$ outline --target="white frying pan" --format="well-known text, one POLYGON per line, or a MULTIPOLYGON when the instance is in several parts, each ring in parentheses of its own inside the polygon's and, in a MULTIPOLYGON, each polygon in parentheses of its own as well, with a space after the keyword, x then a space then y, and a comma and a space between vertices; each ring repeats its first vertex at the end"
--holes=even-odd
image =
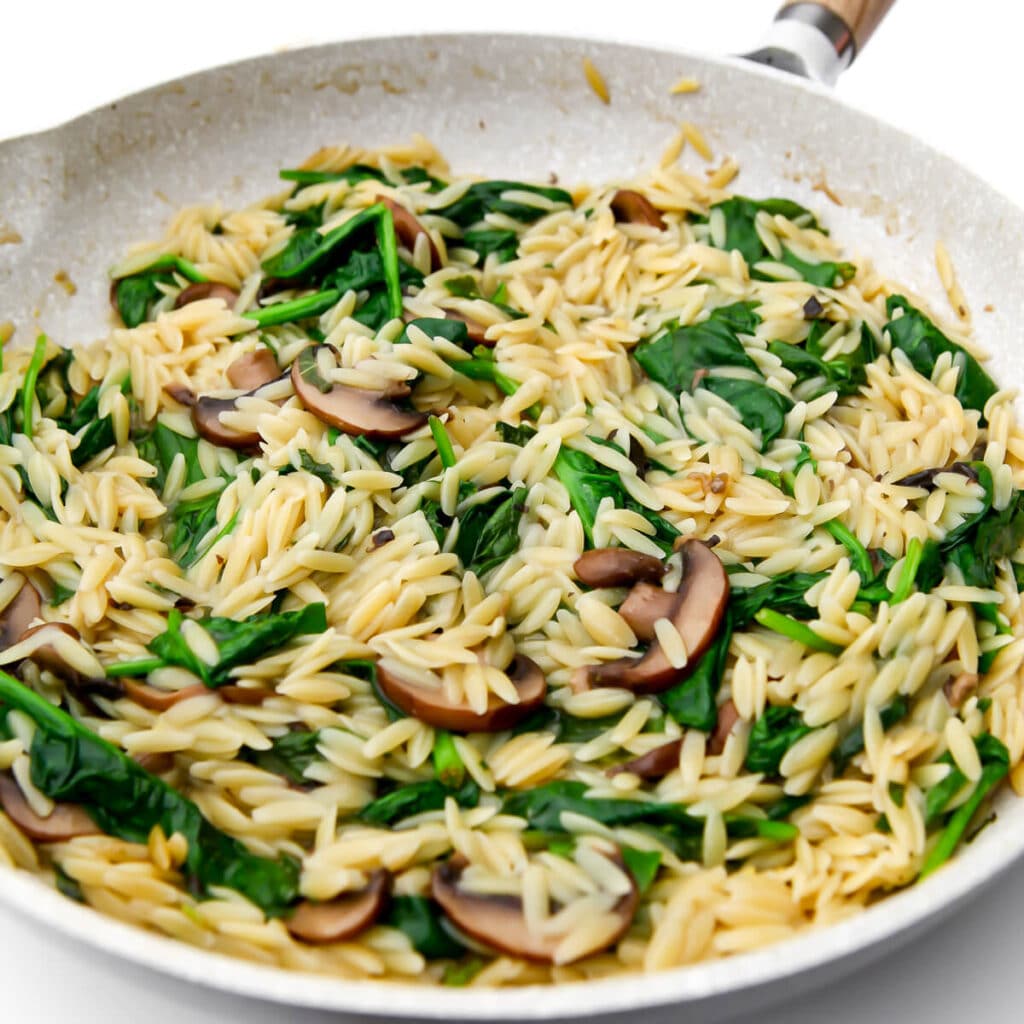
MULTIPOLYGON (((457 170, 514 177, 606 180, 629 175, 654 161, 681 117, 667 87, 683 72, 697 77, 704 89, 688 99, 685 115, 702 126, 717 153, 734 153, 744 169, 738 187, 752 195, 784 194, 817 209, 854 256, 870 253, 883 270, 940 303, 931 262, 934 241, 943 238, 954 257, 998 381, 1015 383, 1023 374, 1015 327, 1024 321, 1023 213, 956 164, 913 139, 839 104, 825 88, 748 64, 607 44, 544 37, 448 37, 383 39, 278 55, 212 71, 143 93, 53 131, 0 144, 0 223, 17 229, 21 244, 0 246, 0 310, 28 338, 37 325, 67 343, 83 342, 103 332, 108 319, 104 269, 130 240, 157 235, 171 207, 215 196, 236 204, 273 190, 277 167, 294 163, 325 142, 344 139, 375 146, 421 131, 440 145, 457 170), (611 107, 596 103, 579 70, 586 55, 615 83, 611 107), (73 298, 53 278, 60 269, 79 286, 73 298), (845 205, 836 207, 812 186, 825 182, 845 205)), ((209 954, 123 926, 63 899, 31 878, 0 869, 0 899, 75 939, 190 981, 295 1005, 343 1011, 350 1020, 375 1015, 421 1019, 623 1019, 638 1011, 648 1021, 718 1018, 828 981, 903 941, 977 892, 1024 852, 1024 806, 1005 796, 996 822, 940 873, 845 923, 751 955, 651 976, 534 991, 470 991, 344 982, 272 970, 209 954)), ((775 44, 801 48, 805 62, 825 78, 841 64, 842 37, 789 19, 773 31, 775 44)), ((854 3, 842 7, 863 41, 870 29, 854 3)))

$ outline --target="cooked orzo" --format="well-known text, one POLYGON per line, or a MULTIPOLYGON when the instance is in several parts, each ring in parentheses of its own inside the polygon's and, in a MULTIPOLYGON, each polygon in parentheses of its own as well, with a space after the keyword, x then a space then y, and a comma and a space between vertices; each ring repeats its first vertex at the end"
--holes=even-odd
POLYGON ((139 247, 112 270, 116 328, 92 345, 65 338, 7 349, 0 385, 0 663, 0 862, 35 873, 97 910, 206 948, 303 971, 464 985, 559 981, 669 967, 744 952, 841 919, 936 870, 990 817, 989 799, 1024 753, 1021 705, 1024 445, 1009 395, 988 378, 962 318, 946 324, 862 260, 846 263, 812 212, 786 199, 755 200, 728 192, 734 164, 697 177, 678 165, 679 141, 658 168, 635 181, 577 188, 453 177, 438 152, 421 139, 391 150, 326 149, 282 176, 288 188, 253 207, 183 209, 158 244, 139 247))

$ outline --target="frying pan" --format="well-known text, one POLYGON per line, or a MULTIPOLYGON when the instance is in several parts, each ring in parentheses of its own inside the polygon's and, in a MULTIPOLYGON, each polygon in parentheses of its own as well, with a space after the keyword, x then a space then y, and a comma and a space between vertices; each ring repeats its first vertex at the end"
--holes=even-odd
MULTIPOLYGON (((942 237, 952 253, 999 381, 1021 379, 1014 327, 1024 315, 1021 211, 947 158, 894 129, 844 107, 822 87, 739 62, 610 44, 543 37, 451 37, 380 39, 258 59, 148 91, 51 132, 0 145, 0 218, 23 238, 20 244, 0 247, 0 307, 25 338, 38 327, 71 344, 101 335, 108 320, 103 269, 130 240, 157 235, 172 206, 218 197, 233 205, 273 190, 277 167, 293 163, 325 142, 347 138, 372 147, 420 131, 439 143, 456 170, 514 177, 610 180, 649 166, 679 123, 680 107, 667 88, 683 72, 699 79, 704 89, 688 100, 685 115, 702 126, 717 154, 733 153, 744 168, 738 187, 753 195, 785 194, 818 210, 854 257, 869 253, 884 272, 940 303, 931 266, 934 241, 942 237), (586 55, 614 82, 612 106, 597 104, 579 71, 586 55), (74 297, 53 279, 60 269, 78 286, 74 297), (844 203, 834 206, 818 188, 826 184, 844 203)), ((68 902, 27 876, 0 871, 0 899, 77 939, 185 979, 292 1004, 337 1009, 353 1018, 376 1014, 415 1019, 622 1019, 639 1009, 652 1021, 675 1019, 685 1009, 706 1020, 828 981, 929 925, 998 876, 1024 849, 1024 808, 1004 796, 997 821, 940 873, 843 924, 751 955, 642 978, 631 977, 537 992, 425 990, 411 986, 344 983, 276 971, 212 955, 126 927, 68 902)))

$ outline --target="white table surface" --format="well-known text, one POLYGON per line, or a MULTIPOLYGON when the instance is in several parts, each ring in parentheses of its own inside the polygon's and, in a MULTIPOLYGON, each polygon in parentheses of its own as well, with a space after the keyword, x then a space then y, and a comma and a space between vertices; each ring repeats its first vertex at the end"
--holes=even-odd
MULTIPOLYGON (((620 8, 595 0, 584 19, 580 0, 440 2, 305 0, 295 3, 177 0, 171 4, 23 0, 4 4, 0 24, 5 43, 0 61, 0 138, 42 130, 123 94, 203 68, 266 52, 355 37, 407 32, 484 30, 571 34, 724 53, 752 48, 776 6, 770 0, 632 1, 620 8)), ((1024 9, 1010 0, 900 0, 877 37, 836 89, 846 99, 951 153, 1024 206, 1024 139, 1020 106, 1024 91, 1024 9)), ((956 916, 880 962, 821 992, 757 1013, 756 1024, 849 1024, 1019 1020, 1024 999, 1020 935, 1024 912, 1024 863, 956 916)), ((5 1021, 91 1024, 129 1018, 149 1024, 220 1024, 294 1021, 304 1024, 335 1018, 248 1001, 184 984, 72 946, 0 907, 0 984, 5 1021)))

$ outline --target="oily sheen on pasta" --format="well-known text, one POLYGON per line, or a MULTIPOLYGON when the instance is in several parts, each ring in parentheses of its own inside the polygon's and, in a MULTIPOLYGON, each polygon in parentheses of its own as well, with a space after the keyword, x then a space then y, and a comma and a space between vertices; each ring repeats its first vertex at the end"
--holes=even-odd
MULTIPOLYGON (((678 159, 687 128, 657 167, 634 181, 595 185, 481 180, 454 174, 426 140, 378 151, 328 147, 282 175, 283 190, 250 208, 184 208, 159 242, 137 247, 111 273, 112 328, 103 339, 45 338, 4 351, 0 411, 0 862, 38 875, 96 910, 211 950, 297 970, 453 985, 548 983, 667 968, 740 953, 833 923, 937 871, 982 824, 1004 779, 1020 787, 1024 445, 1009 395, 988 377, 962 307, 946 318, 827 235, 827 212, 732 192, 733 162, 691 174, 678 159)), ((946 289, 960 295, 944 251, 946 289)))

